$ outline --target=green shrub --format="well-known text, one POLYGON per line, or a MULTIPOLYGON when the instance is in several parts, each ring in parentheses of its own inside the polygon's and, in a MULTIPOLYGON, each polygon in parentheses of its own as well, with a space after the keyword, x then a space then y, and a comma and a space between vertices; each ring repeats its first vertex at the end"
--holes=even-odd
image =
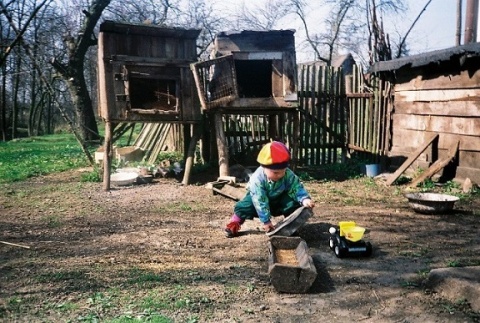
POLYGON ((81 182, 102 182, 103 179, 103 175, 102 170, 98 167, 96 165, 92 171, 87 173, 83 173, 81 176, 81 182))

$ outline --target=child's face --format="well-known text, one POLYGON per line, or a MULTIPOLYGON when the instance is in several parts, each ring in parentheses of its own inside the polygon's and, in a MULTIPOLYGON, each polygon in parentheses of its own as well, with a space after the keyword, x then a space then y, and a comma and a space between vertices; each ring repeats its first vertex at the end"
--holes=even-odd
POLYGON ((282 169, 274 169, 264 168, 264 172, 268 179, 272 181, 277 181, 283 177, 284 177, 286 172, 286 168, 282 169))

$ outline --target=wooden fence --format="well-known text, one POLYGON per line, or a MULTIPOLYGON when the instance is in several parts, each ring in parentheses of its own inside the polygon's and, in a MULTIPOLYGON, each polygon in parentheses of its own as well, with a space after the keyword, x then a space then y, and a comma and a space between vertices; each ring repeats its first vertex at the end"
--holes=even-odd
POLYGON ((258 115, 250 114, 246 115, 230 114, 223 114, 223 119, 226 138, 229 152, 230 164, 237 163, 249 166, 256 164, 255 160, 258 153, 264 144, 268 143, 271 139, 280 140, 290 143, 293 141, 294 123, 295 116, 287 112, 270 115, 258 115))
MULTIPOLYGON (((375 163, 382 162, 390 147, 390 118, 392 106, 392 96, 390 83, 380 80, 372 75, 366 78, 358 67, 354 67, 352 75, 345 76, 341 69, 317 64, 303 64, 298 66, 298 109, 272 114, 263 115, 258 110, 255 115, 251 110, 248 114, 222 114, 226 143, 228 150, 230 165, 237 163, 247 166, 256 165, 256 157, 262 146, 272 139, 284 140, 291 148, 295 142, 297 148, 293 157, 296 166, 315 166, 343 162, 354 155, 363 160, 375 163)), ((209 156, 216 155, 216 148, 213 121, 207 116, 204 127, 209 136, 209 156)), ((176 147, 183 148, 184 141, 182 129, 177 129, 178 133, 176 147)))
POLYGON ((390 139, 391 90, 389 83, 381 81, 373 76, 366 79, 360 69, 354 67, 353 74, 345 77, 340 68, 310 64, 303 64, 298 66, 298 110, 294 113, 280 113, 276 115, 224 115, 225 134, 232 162, 250 163, 262 146, 272 138, 283 140, 292 146, 293 140, 297 138, 297 153, 294 157, 298 166, 314 166, 342 162, 353 155, 370 162, 381 162, 388 151, 390 139), (274 133, 267 133, 271 122, 275 122, 274 133), (298 122, 298 129, 295 129, 296 118, 298 122), (298 130, 297 136, 293 135, 298 130))
POLYGON ((325 66, 311 65, 300 65, 298 71, 298 87, 300 122, 300 127, 298 165, 317 165, 335 163, 341 160, 342 156, 345 156, 347 143, 346 142, 347 119, 346 108, 346 102, 344 80, 340 69, 325 66))
POLYGON ((360 70, 355 65, 352 75, 346 77, 346 95, 348 102, 348 147, 350 151, 359 155, 364 159, 376 163, 383 163, 391 144, 391 114, 393 107, 393 95, 391 83, 384 81, 373 75, 369 75, 367 79, 360 70))

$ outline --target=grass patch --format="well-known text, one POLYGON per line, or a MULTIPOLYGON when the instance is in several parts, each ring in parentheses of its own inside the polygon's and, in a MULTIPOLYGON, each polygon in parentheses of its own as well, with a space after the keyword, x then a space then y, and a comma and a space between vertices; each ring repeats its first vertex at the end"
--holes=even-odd
POLYGON ((173 320, 158 313, 153 312, 149 311, 143 311, 145 312, 135 314, 133 313, 129 313, 125 314, 118 318, 112 320, 108 320, 105 322, 116 323, 128 323, 133 322, 131 323, 139 322, 162 323, 173 323, 173 320))
POLYGON ((89 172, 85 173, 81 175, 81 181, 84 182, 102 182, 103 178, 103 173, 99 166, 94 166, 93 170, 89 172))
POLYGON ((44 283, 60 282, 73 281, 82 281, 88 279, 88 275, 84 271, 80 271, 76 270, 78 271, 67 271, 51 272, 43 274, 37 276, 37 281, 44 283))
POLYGON ((20 139, 4 142, 0 142, 0 173, 4 175, 0 179, 0 183, 7 183, 25 180, 32 177, 88 166, 89 162, 73 135, 69 134, 56 134, 44 136, 20 139))
POLYGON ((160 291, 158 290, 150 292, 149 294, 139 301, 138 308, 146 310, 187 310, 191 312, 197 312, 202 308, 209 307, 213 301, 209 297, 202 295, 191 290, 187 290, 183 285, 177 285, 172 288, 173 289, 160 291))
POLYGON ((137 268, 132 268, 132 269, 128 271, 127 275, 128 277, 127 281, 129 284, 142 286, 145 287, 149 285, 151 285, 155 283, 165 282, 167 280, 165 277, 147 270, 145 270, 137 268))
POLYGON ((196 204, 194 203, 190 203, 179 201, 173 201, 163 206, 156 208, 155 212, 205 212, 209 210, 208 206, 196 204))

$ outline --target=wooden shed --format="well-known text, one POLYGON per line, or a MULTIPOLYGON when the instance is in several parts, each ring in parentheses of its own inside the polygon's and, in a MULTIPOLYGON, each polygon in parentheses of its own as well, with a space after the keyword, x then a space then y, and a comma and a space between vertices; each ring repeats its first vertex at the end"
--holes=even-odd
POLYGON ((126 24, 110 21, 105 21, 100 25, 98 58, 99 98, 99 108, 100 116, 105 120, 116 122, 131 121, 154 122, 162 121, 187 123, 200 122, 202 115, 194 81, 190 68, 190 63, 197 61, 196 42, 200 30, 193 29, 169 28, 152 25, 144 25, 126 24))
POLYGON ((193 157, 199 125, 202 120, 202 112, 190 64, 197 61, 196 40, 201 30, 193 29, 173 28, 144 24, 128 24, 105 20, 100 26, 98 56, 98 76, 99 114, 105 122, 104 166, 104 190, 110 190, 110 170, 112 154, 112 134, 116 125, 121 122, 168 123, 182 123, 188 130, 192 125, 194 134, 190 141, 185 168, 184 182, 187 184, 193 157))
MULTIPOLYGON (((298 105, 297 94, 297 75, 294 30, 278 30, 258 31, 244 30, 242 31, 220 32, 215 37, 211 54, 209 60, 191 64, 202 108, 210 115, 214 117, 216 143, 218 148, 219 172, 221 176, 228 175, 229 158, 228 143, 225 134, 224 123, 228 123, 224 118, 226 114, 241 116, 254 115, 269 121, 262 128, 267 135, 264 139, 249 141, 257 148, 272 139, 282 140, 295 151, 297 143, 296 137, 289 141, 281 136, 278 125, 284 123, 283 112, 292 112, 292 119, 298 105)), ((240 134, 241 139, 249 142, 248 135, 240 134)), ((298 118, 292 121, 298 129, 298 118)))
POLYGON ((394 102, 391 114, 391 145, 389 152, 392 168, 397 168, 413 154, 419 156, 413 160, 409 169, 413 171, 419 168, 432 170, 432 174, 438 171, 446 180, 454 178, 460 180, 468 178, 480 184, 480 43, 474 43, 378 63, 371 67, 370 72, 378 73, 381 78, 389 80, 394 86, 394 102), (437 164, 437 169, 433 168, 437 164))
POLYGON ((247 110, 265 110, 279 108, 289 108, 296 107, 297 95, 297 76, 294 31, 290 30, 243 31, 222 32, 216 35, 210 60, 193 64, 192 69, 195 75, 201 101, 204 109, 209 109, 219 107, 241 112, 247 110))

